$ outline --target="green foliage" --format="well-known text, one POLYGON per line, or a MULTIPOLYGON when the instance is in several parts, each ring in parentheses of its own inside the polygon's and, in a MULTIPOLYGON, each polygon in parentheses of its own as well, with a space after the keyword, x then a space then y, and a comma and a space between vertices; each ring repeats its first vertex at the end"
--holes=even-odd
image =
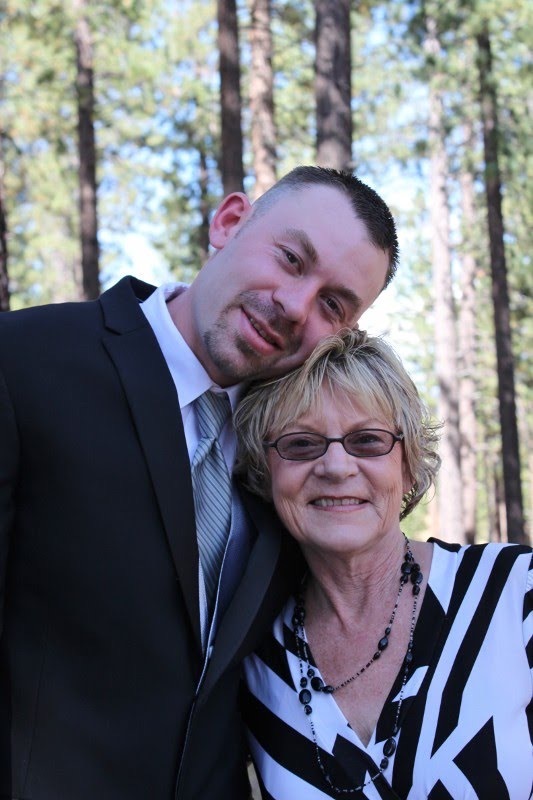
MULTIPOLYGON (((468 249, 476 255, 478 271, 478 362, 476 380, 481 437, 479 454, 480 524, 486 531, 490 489, 484 476, 497 460, 499 447, 489 267, 474 37, 482 24, 489 20, 500 116, 500 163, 504 184, 503 202, 521 432, 525 443, 533 440, 530 367, 527 358, 533 339, 531 288, 531 231, 533 227, 529 118, 525 112, 530 82, 533 5, 527 0, 410 0, 369 0, 352 4, 353 161, 358 174, 377 188, 390 204, 399 222, 402 263, 394 286, 388 290, 394 310, 384 322, 432 408, 435 395, 428 197, 428 84, 438 76, 443 95, 451 172, 449 186, 452 233, 452 255, 457 301, 460 305, 461 254, 468 249), (460 204, 460 176, 467 168, 475 176, 476 224, 465 231, 460 204), (436 19, 442 50, 431 55, 424 51, 425 20, 430 13, 436 19), (473 128, 473 139, 465 141, 465 122, 473 128)), ((94 41, 100 232, 104 284, 128 269, 128 240, 134 236, 149 243, 158 271, 190 280, 201 263, 205 247, 205 219, 221 197, 218 57, 216 43, 216 5, 214 0, 95 0, 86 6, 94 41)), ((59 0, 5 0, 1 5, 0 99, 2 103, 0 138, 9 226, 10 274, 13 306, 78 297, 79 276, 75 64, 73 5, 59 0)), ((314 82, 314 6, 311 0, 272 1, 276 118, 280 175, 299 163, 313 163, 315 155, 314 82)), ((247 97, 250 56, 248 43, 249 1, 240 0, 243 118, 248 186, 252 184, 247 97)), ((428 508, 423 506, 406 526, 422 532, 429 523, 428 508)), ((148 266, 135 258, 129 268, 140 271, 148 266)))

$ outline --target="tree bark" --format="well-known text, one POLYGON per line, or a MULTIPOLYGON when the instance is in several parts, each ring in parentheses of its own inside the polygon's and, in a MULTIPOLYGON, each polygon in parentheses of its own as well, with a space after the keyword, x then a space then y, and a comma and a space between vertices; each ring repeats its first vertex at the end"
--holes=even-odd
POLYGON ((523 543, 527 541, 524 522, 521 481, 518 429, 517 423, 514 372, 507 273, 504 239, 504 227, 498 145, 498 115, 497 94, 492 67, 492 57, 489 31, 486 24, 477 36, 481 115, 483 130, 485 169, 485 186, 490 247, 490 254, 498 381, 498 393, 502 446, 503 481, 506 507, 507 537, 510 542, 523 543))
POLYGON ((240 62, 239 57, 239 39, 236 0, 217 0, 220 89, 221 121, 221 144, 220 165, 224 195, 235 191, 244 192, 243 145, 241 122, 240 62))
POLYGON ((273 52, 271 25, 271 0, 252 0, 250 40, 251 46, 250 103, 252 115, 251 136, 254 172, 256 178, 253 195, 255 199, 269 189, 276 181, 276 134, 274 114, 274 101, 272 56, 273 52))
MULTIPOLYGON (((476 297, 475 280, 477 267, 470 242, 470 232, 475 230, 475 201, 474 180, 471 170, 466 166, 460 177, 463 220, 463 250, 461 256, 462 267, 461 278, 461 300, 459 320, 460 341, 459 360, 460 371, 459 392, 459 419, 461 438, 460 463, 463 493, 463 524, 466 543, 473 544, 476 538, 477 474, 477 435, 475 370, 476 366, 476 297)), ((469 151, 473 136, 471 123, 465 126, 465 140, 469 151)))
POLYGON ((86 9, 85 0, 74 0, 74 7, 76 11, 75 41, 77 61, 77 82, 79 170, 79 192, 83 298, 90 300, 95 299, 100 295, 96 167, 96 153, 94 123, 94 81, 92 35, 85 15, 86 9))
POLYGON ((201 221, 198 232, 198 239, 201 263, 202 264, 207 260, 209 252, 209 232, 210 208, 208 190, 208 172, 207 157, 204 149, 199 149, 200 165, 199 185, 200 189, 200 207, 201 221))
POLYGON ((350 0, 315 0, 316 21, 315 28, 316 61, 315 70, 315 86, 317 137, 317 161, 319 165, 341 169, 352 169, 351 61, 350 26, 350 0))
MULTIPOLYGON (((442 75, 437 70, 430 81, 429 113, 430 173, 430 197, 433 275, 435 302, 435 338, 436 370, 439 390, 438 415, 444 422, 440 451, 442 459, 442 468, 439 474, 439 500, 440 537, 446 541, 465 542, 462 508, 462 491, 460 465, 460 441, 458 399, 456 319, 452 287, 450 247, 450 229, 447 187, 448 173, 448 159, 445 145, 442 94, 442 75)), ((440 51, 435 20, 428 17, 425 49, 428 56, 437 61, 440 51)))
POLYGON ((0 152, 0 312, 10 310, 10 301, 8 272, 7 215, 5 204, 4 181, 4 164, 2 155, 0 152))

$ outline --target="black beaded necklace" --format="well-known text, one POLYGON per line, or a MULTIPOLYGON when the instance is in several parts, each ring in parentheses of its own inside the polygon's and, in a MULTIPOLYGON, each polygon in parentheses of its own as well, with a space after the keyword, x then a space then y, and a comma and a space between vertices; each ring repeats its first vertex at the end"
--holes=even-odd
POLYGON ((406 552, 401 566, 398 592, 389 621, 373 655, 370 660, 353 675, 335 686, 324 683, 310 663, 310 656, 305 633, 305 607, 303 591, 297 596, 292 619, 300 676, 299 699, 305 713, 309 719, 318 765, 329 788, 337 794, 354 794, 359 792, 376 779, 388 768, 389 760, 396 750, 399 728, 398 724, 408 672, 413 659, 412 651, 417 605, 423 576, 419 564, 415 561, 407 538, 404 533, 406 552), (412 584, 413 604, 408 644, 403 663, 402 682, 391 736, 386 739, 383 748, 383 755, 378 772, 370 777, 368 781, 355 788, 344 788, 336 786, 324 765, 321 757, 312 716, 313 710, 311 705, 312 695, 309 686, 316 692, 333 694, 351 683, 368 669, 382 655, 383 651, 387 648, 403 588, 410 579, 412 584), (308 665, 304 676, 304 663, 308 665))

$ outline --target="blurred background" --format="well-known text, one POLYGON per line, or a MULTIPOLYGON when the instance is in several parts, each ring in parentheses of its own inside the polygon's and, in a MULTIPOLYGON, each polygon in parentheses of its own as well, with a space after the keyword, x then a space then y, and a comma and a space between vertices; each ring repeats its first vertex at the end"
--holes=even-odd
POLYGON ((530 351, 533 334, 531 291, 531 159, 529 127, 533 6, 528 0, 448 0, 444 1, 254 0, 0 0, 0 309, 4 311, 49 302, 92 299, 127 273, 157 284, 170 279, 191 280, 208 255, 208 219, 225 193, 244 190, 254 199, 292 167, 309 162, 353 171, 382 195, 397 218, 401 250, 399 274, 360 323, 374 333, 385 334, 402 357, 435 416, 445 422, 441 446, 443 462, 437 493, 405 522, 406 533, 420 539, 433 534, 450 541, 527 541, 532 500, 533 460, 530 351))

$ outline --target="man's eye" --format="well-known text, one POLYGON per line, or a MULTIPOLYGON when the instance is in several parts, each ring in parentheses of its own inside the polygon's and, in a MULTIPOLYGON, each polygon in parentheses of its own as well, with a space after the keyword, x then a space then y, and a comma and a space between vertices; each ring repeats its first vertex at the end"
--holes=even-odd
POLYGON ((298 265, 299 261, 298 257, 295 254, 288 250, 283 250, 284 255, 286 259, 291 265, 296 266, 298 265))
POLYGON ((324 299, 324 301, 329 311, 336 315, 336 316, 341 317, 342 315, 342 309, 338 302, 337 302, 335 298, 326 296, 324 299))

